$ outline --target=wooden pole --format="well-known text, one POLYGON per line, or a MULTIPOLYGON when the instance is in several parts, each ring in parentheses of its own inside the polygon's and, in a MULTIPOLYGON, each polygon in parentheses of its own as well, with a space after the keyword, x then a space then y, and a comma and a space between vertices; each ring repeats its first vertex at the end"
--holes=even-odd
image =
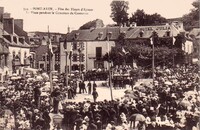
POLYGON ((68 64, 67 59, 68 61, 68 56, 67 49, 65 50, 66 56, 66 87, 68 87, 68 67, 67 62, 68 64))
POLYGON ((51 38, 50 40, 49 26, 48 27, 48 38, 49 42, 48 40, 49 43, 48 47, 49 61, 49 72, 50 86, 50 92, 54 91, 53 90, 53 83, 52 79, 53 81, 52 76, 52 67, 53 67, 51 59, 52 57, 51 56, 51 52, 49 47, 50 45, 51 40, 50 42, 51 38))
POLYGON ((110 52, 109 47, 110 49, 109 44, 109 39, 110 37, 108 33, 107 44, 108 42, 108 49, 107 47, 108 51, 108 64, 109 78, 109 84, 111 97, 111 100, 113 100, 112 86, 111 75, 111 69, 110 64, 111 66, 110 61, 110 55, 109 50, 110 52))

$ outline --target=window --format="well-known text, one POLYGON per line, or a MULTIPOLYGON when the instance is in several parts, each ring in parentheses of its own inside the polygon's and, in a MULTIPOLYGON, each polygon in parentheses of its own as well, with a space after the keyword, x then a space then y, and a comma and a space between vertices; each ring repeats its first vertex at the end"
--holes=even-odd
POLYGON ((21 58, 21 52, 19 50, 18 54, 18 57, 21 58))
POLYGON ((14 35, 13 40, 16 44, 17 42, 17 37, 15 36, 14 35))
POLYGON ((141 36, 139 37, 143 37, 144 31, 142 31, 144 30, 140 31, 139 35, 141 36))
POLYGON ((77 50, 77 42, 73 42, 73 50, 77 50))
POLYGON ((170 31, 167 31, 166 34, 168 36, 170 36, 170 31))
POLYGON ((46 57, 44 54, 42 57, 42 61, 45 61, 46 57))
POLYGON ((79 66, 77 64, 73 64, 72 67, 73 72, 75 70, 79 70, 79 66))
POLYGON ((60 56, 57 52, 55 55, 55 61, 60 61, 60 56))
POLYGON ((84 44, 85 43, 81 42, 79 43, 79 47, 83 49, 84 48, 84 44))
POLYGON ((99 60, 101 59, 102 55, 102 47, 96 47, 96 59, 99 60))
POLYGON ((72 61, 76 62, 77 61, 77 57, 78 55, 77 54, 73 54, 73 56, 72 61))
POLYGON ((14 50, 13 52, 12 56, 13 54, 13 59, 14 59, 16 55, 14 50))
POLYGON ((27 58, 27 54, 28 53, 24 52, 24 58, 27 58))
POLYGON ((85 54, 81 53, 79 55, 79 60, 80 62, 84 62, 84 55, 85 54))
POLYGON ((99 32, 98 35, 98 40, 100 40, 102 38, 103 34, 103 32, 99 32))
POLYGON ((5 66, 9 65, 8 64, 8 55, 5 55, 5 66))
POLYGON ((40 69, 44 69, 44 64, 40 64, 40 69))

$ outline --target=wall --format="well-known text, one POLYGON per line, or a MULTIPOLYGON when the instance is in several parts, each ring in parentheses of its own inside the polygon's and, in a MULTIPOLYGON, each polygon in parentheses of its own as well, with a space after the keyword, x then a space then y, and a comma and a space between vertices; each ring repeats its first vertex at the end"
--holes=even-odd
MULTIPOLYGON (((30 52, 30 49, 29 48, 25 48, 17 47, 9 46, 9 53, 10 51, 9 55, 9 59, 8 63, 9 69, 9 74, 12 74, 12 70, 13 72, 12 67, 13 53, 14 50, 16 55, 19 53, 17 52, 21 52, 20 60, 23 65, 24 63, 24 61, 25 55, 24 55, 26 51, 26 56, 29 56, 30 52)), ((19 67, 19 71, 18 69, 17 72, 18 74, 20 69, 21 73, 23 73, 23 68, 25 67, 19 67)))
MULTIPOLYGON (((87 56, 89 56, 93 55, 95 58, 96 54, 96 47, 102 47, 102 56, 105 55, 109 47, 109 51, 111 48, 111 46, 115 46, 115 42, 113 41, 108 41, 109 45, 108 47, 107 41, 84 41, 83 44, 84 42, 85 49, 83 51, 84 55, 85 53, 85 58, 84 62, 81 63, 84 64, 86 70, 90 70, 94 68, 94 63, 95 59, 91 59, 87 56)), ((61 42, 60 45, 60 65, 61 73, 64 73, 65 72, 66 60, 66 56, 63 46, 64 42, 61 42)), ((70 50, 72 43, 73 42, 67 42, 67 51, 68 53, 71 49, 70 50)), ((70 65, 69 56, 67 59, 67 64, 68 66, 70 65)), ((79 66, 79 61, 75 62, 72 62, 72 66, 74 64, 78 64, 79 66)), ((106 68, 107 68, 107 64, 105 61, 104 66, 106 68)))
POLYGON ((186 53, 191 54, 193 51, 193 42, 191 41, 186 40, 185 45, 184 47, 183 45, 183 49, 186 53))
MULTIPOLYGON (((108 49, 111 50, 111 47, 114 46, 115 46, 115 42, 113 41, 94 41, 90 42, 87 42, 87 47, 88 45, 87 50, 87 70, 90 70, 94 68, 94 61, 95 61, 94 59, 90 59, 88 56, 88 55, 92 55, 96 56, 96 47, 102 47, 102 56, 104 56, 108 51, 108 49)), ((107 68, 107 64, 105 61, 104 66, 104 68, 107 68)))

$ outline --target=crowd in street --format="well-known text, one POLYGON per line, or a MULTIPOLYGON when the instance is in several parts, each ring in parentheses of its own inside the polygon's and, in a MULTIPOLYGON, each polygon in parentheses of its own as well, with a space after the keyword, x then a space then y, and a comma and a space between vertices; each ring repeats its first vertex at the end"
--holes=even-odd
POLYGON ((109 130, 127 130, 131 127, 140 130, 154 130, 158 129, 173 130, 191 130, 195 128, 198 129, 198 126, 200 114, 200 89, 198 85, 199 81, 199 76, 195 66, 191 66, 187 67, 170 68, 160 69, 155 70, 155 78, 153 84, 141 84, 138 86, 134 86, 133 90, 127 90, 124 97, 110 101, 106 100, 102 101, 98 101, 98 97, 97 86, 94 80, 86 84, 82 81, 77 82, 71 80, 68 87, 62 87, 63 85, 55 81, 53 91, 48 90, 44 92, 44 88, 46 88, 46 82, 42 80, 27 80, 34 77, 26 76, 19 80, 14 80, 11 85, 6 86, 6 89, 0 92, 0 128, 7 128, 21 130, 28 130, 32 129, 39 130, 46 130, 50 129, 52 120, 51 121, 50 113, 59 114, 63 115, 62 123, 55 126, 58 129, 70 130, 74 129, 79 130, 100 130, 104 129, 109 130), (93 97, 93 101, 85 101, 77 103, 72 101, 65 102, 63 99, 67 98, 72 99, 76 99, 76 94, 81 94, 83 93, 91 94, 93 97))

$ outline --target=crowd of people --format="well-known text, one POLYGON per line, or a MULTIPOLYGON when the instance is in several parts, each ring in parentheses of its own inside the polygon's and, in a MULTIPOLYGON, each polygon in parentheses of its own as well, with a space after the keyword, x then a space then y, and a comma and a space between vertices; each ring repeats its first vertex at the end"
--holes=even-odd
POLYGON ((62 123, 55 126, 55 129, 72 130, 72 129, 79 130, 127 130, 132 128, 140 130, 154 130, 158 129, 171 130, 191 130, 195 128, 198 129, 200 113, 200 89, 198 85, 199 79, 198 71, 196 66, 190 66, 184 67, 159 69, 155 70, 155 75, 154 82, 147 84, 143 83, 138 86, 134 86, 132 90, 126 90, 124 97, 112 100, 98 101, 98 88, 94 80, 86 84, 84 81, 70 81, 68 87, 63 87, 64 85, 57 82, 54 83, 54 89, 50 93, 50 89, 44 92, 44 88, 46 88, 46 82, 42 80, 27 80, 31 78, 35 78, 30 76, 25 76, 19 80, 14 80, 11 85, 7 85, 5 89, 0 92, 0 128, 6 128, 20 130, 51 130, 52 120, 49 113, 59 114, 63 115, 62 123), (81 94, 84 93, 91 94, 93 97, 93 101, 73 102, 73 100, 65 102, 65 98, 76 99, 76 94, 81 94))

